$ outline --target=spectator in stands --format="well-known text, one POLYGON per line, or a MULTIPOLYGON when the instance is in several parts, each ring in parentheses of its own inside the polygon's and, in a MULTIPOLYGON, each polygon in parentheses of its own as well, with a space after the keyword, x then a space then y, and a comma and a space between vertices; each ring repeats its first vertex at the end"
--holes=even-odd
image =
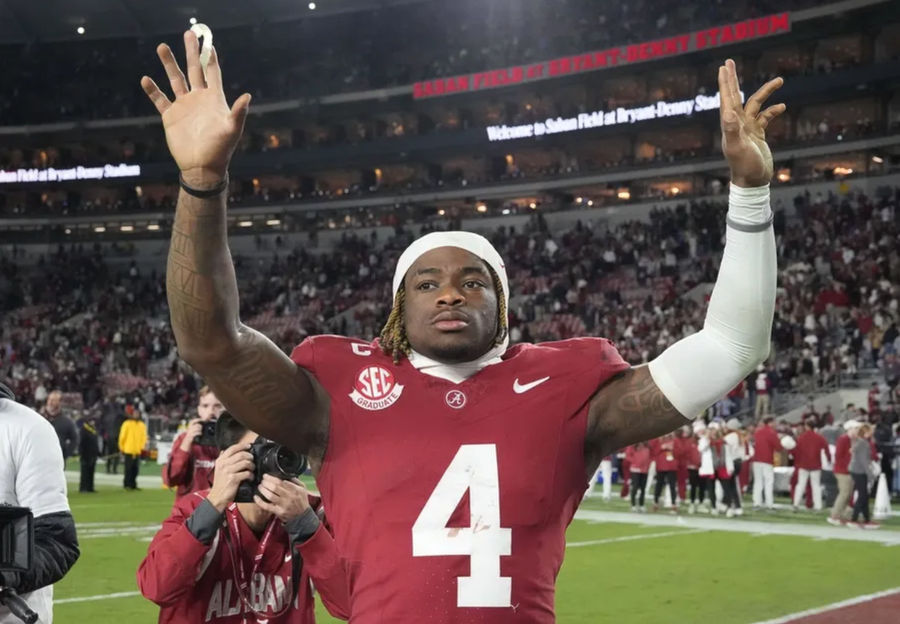
POLYGON ((811 484, 814 511, 820 511, 822 507, 821 474, 823 453, 830 463, 831 455, 826 439, 814 429, 814 423, 810 418, 803 421, 803 431, 796 439, 796 447, 790 451, 794 458, 794 466, 798 474, 793 500, 793 510, 798 512, 801 498, 805 495, 807 484, 811 484))
POLYGON ((224 407, 207 385, 200 389, 197 407, 197 418, 191 420, 186 430, 175 438, 163 475, 164 483, 170 487, 177 487, 175 502, 192 492, 209 489, 212 485, 212 474, 219 451, 217 447, 208 443, 200 444, 205 441, 200 438, 204 423, 215 422, 224 411, 224 407))
POLYGON ((741 498, 742 494, 741 471, 745 458, 745 442, 743 428, 738 418, 733 418, 726 422, 726 432, 724 439, 727 454, 732 464, 732 472, 730 478, 733 497, 732 503, 734 514, 739 516, 743 514, 741 498))
POLYGON ((86 493, 95 493, 94 478, 96 465, 99 455, 99 443, 97 419, 93 414, 85 413, 77 422, 79 436, 80 479, 79 492, 86 493))
POLYGON ((774 469, 773 464, 775 451, 784 450, 773 427, 774 418, 766 417, 754 434, 753 479, 753 502, 754 510, 758 510, 764 506, 768 509, 774 509, 774 469))
POLYGON ((762 417, 769 415, 771 408, 770 395, 771 383, 765 367, 762 363, 757 369, 757 373, 755 381, 756 401, 754 408, 754 416, 757 421, 762 417))
POLYGON ((137 483, 141 455, 147 444, 147 431, 140 412, 136 409, 132 409, 128 412, 129 417, 121 426, 118 442, 120 452, 125 456, 124 485, 125 490, 139 490, 137 483))
POLYGON ((668 485, 672 511, 677 510, 676 473, 678 465, 675 447, 675 436, 673 432, 650 442, 652 458, 656 465, 656 479, 654 489, 654 512, 659 509, 660 496, 664 486, 668 485))
POLYGON ((645 494, 649 469, 650 468, 651 458, 650 447, 645 443, 641 442, 629 447, 626 451, 626 456, 629 462, 631 479, 631 510, 636 511, 645 512, 645 494))
POLYGON ((54 390, 48 394, 43 414, 52 425, 57 434, 65 462, 68 458, 74 454, 78 446, 78 430, 73 420, 63 413, 61 406, 62 392, 59 390, 54 390))
POLYGON ((857 525, 864 528, 878 528, 878 524, 871 521, 869 505, 869 495, 868 480, 871 476, 871 463, 873 459, 871 440, 872 430, 868 424, 862 424, 859 429, 858 435, 851 445, 851 458, 848 470, 854 486, 854 491, 856 498, 853 508, 851 523, 856 524, 860 518, 865 521, 857 525))

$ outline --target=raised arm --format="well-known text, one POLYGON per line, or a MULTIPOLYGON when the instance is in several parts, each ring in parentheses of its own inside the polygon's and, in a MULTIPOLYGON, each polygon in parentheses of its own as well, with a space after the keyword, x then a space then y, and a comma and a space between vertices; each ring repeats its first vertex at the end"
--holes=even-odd
POLYGON ((255 432, 317 458, 323 454, 327 437, 329 398, 311 374, 295 365, 282 351, 262 334, 240 323, 237 284, 227 240, 226 203, 229 161, 243 130, 250 100, 249 94, 241 95, 229 109, 222 86, 222 75, 214 48, 204 78, 196 36, 188 30, 184 36, 190 88, 169 47, 162 43, 157 50, 175 95, 173 102, 145 75, 140 84, 161 115, 169 148, 181 172, 181 183, 167 265, 167 293, 173 330, 180 356, 197 370, 205 379, 232 414, 255 432))
POLYGON ((664 434, 692 419, 734 387, 768 356, 776 287, 776 255, 768 186, 774 169, 771 153, 765 141, 765 129, 770 121, 786 109, 782 103, 760 110, 762 105, 782 83, 780 77, 768 82, 742 105, 735 65, 730 59, 719 69, 720 109, 723 151, 729 163, 732 180, 723 257, 702 330, 677 342, 649 364, 623 372, 598 391, 590 405, 585 455, 589 475, 603 456, 621 447, 664 434))

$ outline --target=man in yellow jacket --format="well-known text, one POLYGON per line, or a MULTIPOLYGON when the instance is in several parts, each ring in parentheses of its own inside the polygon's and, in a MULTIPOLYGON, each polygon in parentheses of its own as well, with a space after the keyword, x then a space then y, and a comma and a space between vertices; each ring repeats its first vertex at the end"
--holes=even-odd
POLYGON ((136 409, 132 408, 128 415, 129 417, 121 426, 118 443, 120 452, 125 456, 124 488, 128 490, 138 490, 136 481, 138 473, 141 454, 147 443, 147 431, 146 426, 141 417, 140 412, 136 409))

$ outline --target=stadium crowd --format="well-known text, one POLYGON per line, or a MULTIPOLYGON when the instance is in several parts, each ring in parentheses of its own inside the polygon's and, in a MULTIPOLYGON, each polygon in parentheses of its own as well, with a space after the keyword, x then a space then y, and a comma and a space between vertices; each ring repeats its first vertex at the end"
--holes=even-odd
MULTIPOLYGON (((545 341, 586 334, 612 337, 626 360, 635 364, 649 361, 666 346, 701 327, 705 305, 704 294, 689 291, 714 279, 722 246, 724 202, 701 201, 653 212, 647 222, 626 222, 614 228, 582 221, 569 231, 552 231, 540 211, 533 211, 525 228, 501 227, 488 234, 508 262, 514 290, 509 313, 512 341, 545 341)), ((0 289, 5 307, 0 336, 0 364, 20 396, 39 398, 53 387, 82 394, 79 402, 85 409, 111 402, 117 394, 142 403, 141 410, 173 418, 193 403, 196 383, 176 362, 166 311, 164 287, 161 275, 95 246, 63 248, 32 266, 7 256, 0 261, 0 289)), ((767 371, 774 391, 810 392, 839 384, 863 368, 882 367, 891 407, 895 402, 900 375, 897 285, 900 281, 900 256, 897 243, 900 189, 886 190, 878 197, 799 194, 795 200, 797 220, 778 220, 781 289, 773 329, 773 350, 767 371)), ((270 261, 236 258, 244 313, 250 324, 268 333, 287 351, 307 335, 327 332, 370 337, 377 335, 390 307, 389 279, 396 256, 417 234, 454 225, 455 221, 443 220, 420 224, 398 222, 387 240, 346 230, 334 251, 313 253, 302 242, 291 248, 280 238, 270 261)), ((714 407, 713 415, 726 418, 755 404, 756 386, 753 379, 714 407)))

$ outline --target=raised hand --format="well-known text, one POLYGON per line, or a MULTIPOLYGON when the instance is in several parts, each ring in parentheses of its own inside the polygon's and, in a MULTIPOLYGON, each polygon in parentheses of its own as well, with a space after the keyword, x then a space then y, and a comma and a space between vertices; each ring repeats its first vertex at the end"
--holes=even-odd
POLYGON ((303 514, 309 507, 308 492, 304 484, 299 479, 283 480, 270 474, 264 474, 258 487, 258 494, 254 496, 254 501, 260 508, 273 514, 283 522, 289 522, 303 514))
POLYGON ((767 185, 773 176, 774 168, 771 152, 765 140, 765 129, 772 120, 786 110, 785 104, 775 104, 760 112, 764 103, 784 83, 780 77, 767 82, 742 105, 735 63, 730 58, 724 65, 719 67, 718 80, 721 99, 720 112, 723 152, 729 164, 732 182, 739 187, 755 187, 767 185))
POLYGON ((170 101, 149 76, 142 76, 141 86, 161 115, 169 149, 188 185, 197 188, 213 187, 225 177, 231 156, 242 133, 249 106, 251 96, 246 93, 240 96, 229 109, 224 95, 221 72, 215 48, 212 49, 205 80, 199 57, 199 43, 195 34, 188 30, 184 35, 188 75, 190 87, 171 50, 166 44, 160 44, 157 49, 174 94, 174 101, 170 101))

